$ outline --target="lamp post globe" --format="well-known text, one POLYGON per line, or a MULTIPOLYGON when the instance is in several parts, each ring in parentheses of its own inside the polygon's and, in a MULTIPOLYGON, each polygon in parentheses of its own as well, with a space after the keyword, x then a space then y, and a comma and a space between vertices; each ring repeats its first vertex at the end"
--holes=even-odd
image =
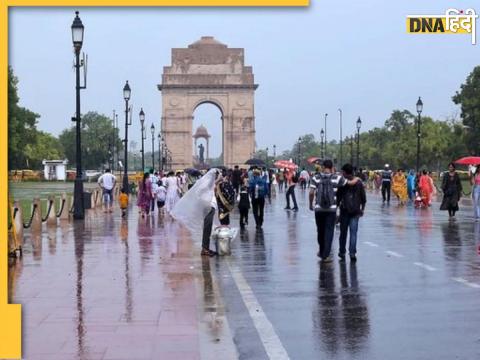
POLYGON ((79 12, 75 12, 75 17, 71 26, 72 39, 75 55, 75 63, 76 87, 75 86, 76 94, 76 110, 75 117, 71 119, 76 122, 76 175, 74 185, 74 207, 73 218, 77 220, 84 219, 84 199, 83 176, 81 145, 81 119, 80 96, 80 91, 83 88, 80 84, 80 68, 82 65, 80 61, 80 51, 83 45, 84 33, 84 26, 79 16, 79 12))
POLYGON ((84 26, 79 16, 79 12, 77 10, 75 13, 76 15, 73 22, 71 26, 72 37, 72 41, 74 46, 75 51, 78 52, 81 50, 83 44, 84 34, 84 26))

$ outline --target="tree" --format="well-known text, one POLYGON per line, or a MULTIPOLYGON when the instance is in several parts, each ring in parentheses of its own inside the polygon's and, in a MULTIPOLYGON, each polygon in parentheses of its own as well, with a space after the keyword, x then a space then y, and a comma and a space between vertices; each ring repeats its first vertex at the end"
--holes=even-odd
POLYGON ((464 136, 468 151, 471 154, 480 154, 480 142, 478 141, 480 134, 480 66, 477 66, 469 75, 464 83, 452 98, 454 103, 461 106, 461 117, 463 121, 463 124, 468 130, 464 136))
MULTIPOLYGON (((119 137, 119 132, 117 128, 115 131, 111 119, 104 115, 99 114, 96 112, 89 112, 82 117, 81 142, 82 140, 82 164, 85 169, 96 169, 100 168, 104 165, 110 163, 113 149, 113 143, 119 147, 119 152, 121 152, 123 147, 122 143, 119 137)), ((76 131, 74 125, 72 127, 63 131, 59 137, 60 142, 64 149, 67 158, 72 165, 76 166, 76 131)))
POLYGON ((18 92, 18 78, 13 74, 13 70, 10 66, 8 69, 8 153, 9 169, 30 167, 25 152, 28 146, 35 146, 37 133, 36 125, 39 115, 25 108, 18 105, 19 101, 18 92))
POLYGON ((25 154, 26 160, 30 167, 34 169, 40 169, 42 166, 42 161, 46 159, 55 160, 60 160, 64 158, 64 151, 59 139, 48 133, 47 133, 38 130, 35 144, 28 144, 25 148, 25 154))

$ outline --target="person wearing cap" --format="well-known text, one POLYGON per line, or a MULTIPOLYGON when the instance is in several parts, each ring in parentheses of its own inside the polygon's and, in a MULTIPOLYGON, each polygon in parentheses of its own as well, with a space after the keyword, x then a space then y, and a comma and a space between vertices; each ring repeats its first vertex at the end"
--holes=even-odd
POLYGON ((381 189, 383 201, 384 204, 386 200, 388 204, 390 201, 391 190, 392 172, 390 169, 389 164, 385 164, 384 170, 383 170, 381 174, 382 182, 381 189))

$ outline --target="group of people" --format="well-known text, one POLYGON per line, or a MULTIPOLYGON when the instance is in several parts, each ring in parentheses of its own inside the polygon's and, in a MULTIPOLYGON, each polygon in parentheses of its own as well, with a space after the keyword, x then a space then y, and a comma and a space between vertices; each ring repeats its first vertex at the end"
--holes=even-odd
MULTIPOLYGON (((174 218, 182 218, 182 212, 191 212, 194 216, 202 218, 202 255, 212 256, 217 254, 210 249, 210 238, 216 212, 221 226, 229 226, 231 214, 237 206, 239 213, 239 225, 242 229, 248 226, 251 208, 257 229, 261 229, 264 221, 264 210, 266 201, 270 201, 277 184, 279 192, 285 190, 286 204, 285 210, 299 211, 294 189, 299 185, 300 189, 309 188, 309 207, 314 212, 317 231, 318 255, 324 263, 332 261, 331 250, 334 234, 335 224, 339 225, 340 231, 338 255, 341 261, 345 260, 347 249, 347 238, 350 233, 348 251, 351 261, 357 261, 356 248, 359 219, 363 216, 366 204, 365 190, 370 179, 370 173, 356 172, 352 164, 345 164, 339 173, 334 169, 332 161, 326 160, 321 164, 316 164, 315 172, 311 173, 303 169, 299 172, 287 169, 275 171, 253 166, 248 169, 240 169, 237 165, 232 169, 212 169, 201 177, 192 177, 182 172, 161 174, 152 170, 144 174, 139 182, 137 204, 143 217, 154 211, 156 205, 161 215, 164 210, 174 218)), ((397 198, 400 206, 406 205, 409 201, 417 207, 430 208, 436 189, 431 173, 424 170, 416 174, 412 169, 407 175, 402 168, 393 172, 387 163, 383 171, 379 172, 381 193, 383 202, 390 202, 391 191, 397 198)), ((440 209, 448 212, 451 219, 455 217, 463 189, 455 164, 451 163, 442 177, 441 190, 443 197, 440 209)), ((116 182, 115 176, 107 169, 98 181, 103 191, 104 211, 112 212, 113 192, 116 182)), ((471 166, 470 173, 475 220, 480 220, 480 170, 471 166)), ((122 189, 119 199, 122 215, 125 216, 129 198, 122 189)))

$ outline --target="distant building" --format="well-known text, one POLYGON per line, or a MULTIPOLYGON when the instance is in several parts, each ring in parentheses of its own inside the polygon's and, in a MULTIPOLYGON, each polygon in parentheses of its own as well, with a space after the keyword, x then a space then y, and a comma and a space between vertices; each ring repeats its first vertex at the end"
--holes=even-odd
POLYGON ((44 176, 45 180, 52 180, 65 181, 67 178, 67 174, 66 169, 68 162, 67 158, 64 160, 43 160, 42 163, 44 167, 44 176))

